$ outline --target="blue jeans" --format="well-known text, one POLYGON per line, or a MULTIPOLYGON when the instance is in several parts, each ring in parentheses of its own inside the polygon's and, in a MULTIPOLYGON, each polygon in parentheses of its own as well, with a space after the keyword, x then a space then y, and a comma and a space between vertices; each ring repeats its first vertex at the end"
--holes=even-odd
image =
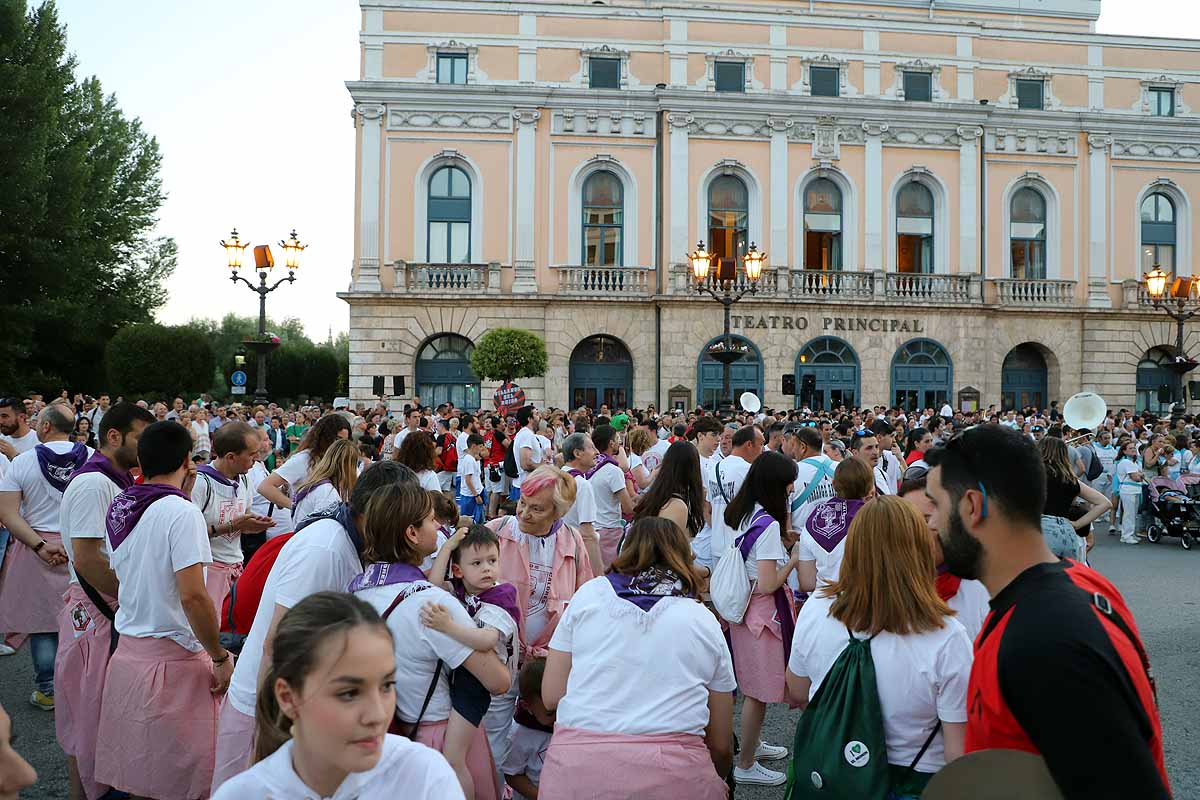
POLYGON ((54 680, 55 660, 58 643, 58 633, 34 633, 29 636, 29 644, 35 676, 35 688, 48 696, 53 696, 54 690, 54 680))

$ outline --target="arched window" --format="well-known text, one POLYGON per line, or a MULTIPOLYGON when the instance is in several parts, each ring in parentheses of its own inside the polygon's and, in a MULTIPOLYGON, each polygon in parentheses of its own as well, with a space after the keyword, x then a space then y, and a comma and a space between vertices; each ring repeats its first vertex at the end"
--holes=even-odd
POLYGON ((1010 205, 1010 247, 1012 270, 1011 278, 1041 280, 1046 278, 1046 202, 1041 192, 1029 187, 1022 187, 1013 194, 1010 205))
POLYGON ((1172 404, 1172 397, 1177 391, 1182 398, 1182 376, 1170 371, 1163 365, 1173 359, 1173 350, 1163 346, 1156 346, 1147 351, 1137 366, 1135 379, 1137 412, 1147 411, 1161 415, 1168 413, 1172 404))
POLYGON ((804 269, 837 270, 842 269, 842 194, 837 185, 827 178, 819 178, 809 183, 804 193, 804 226, 805 234, 804 269))
MULTIPOLYGON (((748 391, 763 397, 763 367, 761 355, 756 346, 747 338, 732 334, 731 339, 733 345, 745 348, 745 355, 730 366, 730 382, 732 399, 736 402, 742 393, 748 391)), ((723 390, 724 365, 712 357, 710 349, 713 345, 724 341, 724 336, 717 336, 705 344, 701 351, 698 366, 699 390, 697 394, 699 403, 709 409, 716 409, 721 402, 723 390)))
POLYGON ((1002 410, 1013 410, 1031 407, 1044 408, 1046 404, 1048 376, 1047 364, 1044 357, 1035 344, 1023 343, 1009 351, 1002 364, 1002 410))
POLYGON ((592 173, 585 181, 582 192, 583 234, 583 248, 582 265, 587 266, 621 266, 623 262, 623 185, 613 172, 601 170, 592 173))
POLYGON ((811 409, 833 410, 843 405, 851 407, 856 404, 859 394, 859 361, 854 349, 846 342, 836 337, 822 337, 809 342, 797 357, 795 372, 798 391, 795 400, 797 408, 806 406, 811 409))
POLYGON ((458 408, 475 409, 479 407, 480 384, 470 365, 470 358, 474 345, 465 337, 455 334, 442 334, 429 339, 421 348, 416 358, 415 381, 422 404, 434 407, 450 401, 458 408))
POLYGON ((709 251, 713 256, 713 278, 719 280, 734 280, 739 259, 745 254, 748 244, 748 190, 742 179, 733 175, 723 175, 710 182, 708 193, 709 225, 709 251))
POLYGON ((897 271, 904 273, 934 273, 934 200, 931 191, 924 185, 916 181, 909 181, 898 191, 896 211, 897 255, 897 271))
POLYGON ((1155 266, 1159 266, 1165 271, 1170 273, 1175 272, 1176 226, 1176 211, 1173 201, 1163 192, 1153 192, 1143 200, 1140 213, 1141 218, 1142 268, 1144 272, 1148 272, 1155 266))
POLYGON ((623 343, 613 337, 598 335, 583 340, 576 346, 571 355, 569 365, 569 395, 571 399, 571 408, 588 407, 596 411, 602 405, 608 405, 612 412, 628 406, 632 400, 633 363, 631 354, 623 343))
POLYGON ((469 263, 471 259, 471 182, 466 172, 456 166, 444 166, 434 172, 429 181, 428 210, 427 262, 436 264, 449 263, 469 263))
POLYGON ((951 396, 952 365, 949 355, 939 343, 926 339, 908 341, 897 350, 892 363, 892 383, 894 406, 911 410, 933 408, 937 413, 951 396))

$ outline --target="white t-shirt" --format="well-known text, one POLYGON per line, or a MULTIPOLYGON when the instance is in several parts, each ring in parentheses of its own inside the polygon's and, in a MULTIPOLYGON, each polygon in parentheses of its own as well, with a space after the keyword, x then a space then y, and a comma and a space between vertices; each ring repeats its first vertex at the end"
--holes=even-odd
POLYGON ((530 589, 525 618, 525 641, 530 642, 535 641, 540 635, 548 622, 548 611, 547 606, 556 546, 557 532, 539 537, 526 534, 519 530, 519 524, 510 529, 514 538, 527 544, 529 549, 529 585, 530 589))
POLYGON ((393 448, 398 451, 404 440, 410 433, 415 432, 411 430, 406 426, 395 433, 393 443, 393 448))
POLYGON ((1141 472, 1142 468, 1139 460, 1133 460, 1126 458, 1119 461, 1116 468, 1116 474, 1119 485, 1120 491, 1129 494, 1140 494, 1142 484, 1130 477, 1131 474, 1141 472))
POLYGON ((189 423, 194 443, 192 451, 193 455, 201 453, 210 453, 212 449, 210 434, 207 424, 197 420, 189 423))
POLYGON ((298 527, 306 520, 313 515, 341 502, 342 500, 335 487, 330 483, 325 483, 315 487, 302 498, 301 502, 293 506, 292 517, 298 527))
POLYGON ((959 591, 946 603, 957 612, 955 617, 963 626, 972 642, 980 631, 990 609, 990 596, 985 586, 979 580, 963 580, 960 584, 959 591))
MULTIPOLYGON (((697 563, 711 570, 714 565, 712 546, 712 528, 710 523, 706 522, 692 541, 692 551, 695 556, 697 563)), ((708 490, 714 479, 713 474, 717 459, 700 455, 700 462, 701 483, 705 493, 706 500, 710 500, 708 490)), ((721 554, 716 557, 718 561, 721 554)))
MULTIPOLYGON (((387 734, 383 744, 383 752, 377 764, 368 771, 348 774, 331 799, 402 797, 406 800, 463 800, 463 792, 455 774, 445 758, 435 750, 397 735, 387 734)), ((289 740, 272 755, 222 784, 212 800, 242 800, 246 798, 315 798, 319 795, 295 773, 292 751, 295 741, 289 740)))
POLYGON ((575 500, 571 507, 563 517, 563 523, 577 530, 584 523, 596 524, 596 506, 594 494, 590 481, 579 475, 573 475, 576 491, 575 500))
MULTIPOLYGON (((8 442, 13 445, 18 455, 34 448, 40 442, 35 430, 30 429, 24 436, 16 437, 0 434, 0 439, 8 442)), ((98 431, 98 428, 93 429, 98 431)))
POLYGON ((513 487, 520 487, 528 472, 523 469, 521 463, 521 452, 523 448, 528 448, 531 452, 530 458, 535 467, 542 462, 543 448, 536 435, 527 427, 523 427, 516 434, 513 440, 514 454, 518 475, 512 482, 513 487))
POLYGON ((398 592, 420 586, 427 587, 408 596, 388 615, 387 624, 395 639, 397 664, 396 679, 397 708, 402 721, 416 722, 433 676, 436 662, 440 659, 445 667, 422 721, 431 723, 449 719, 450 699, 447 672, 460 666, 474 651, 445 634, 424 626, 419 619, 420 609, 427 603, 437 603, 447 608, 454 622, 471 627, 476 627, 469 614, 454 596, 440 588, 424 582, 366 588, 354 595, 373 606, 382 615, 395 599, 398 592))
MULTIPOLYGON (((779 566, 785 565, 788 559, 788 555, 782 544, 779 522, 772 520, 755 542, 745 560, 747 576, 750 581, 756 581, 758 574, 758 561, 773 561, 779 566)), ((735 532, 734 539, 749 529, 750 521, 762 510, 761 506, 756 505, 755 510, 750 516, 745 525, 735 532)))
MULTIPOLYGON (((250 503, 250 482, 245 474, 234 479, 234 486, 226 486, 214 478, 203 473, 198 473, 191 492, 192 501, 198 509, 202 509, 206 528, 223 525, 248 512, 250 503)), ((212 537, 210 542, 214 562, 226 564, 237 564, 243 561, 240 533, 231 532, 212 537)))
POLYGON ((1093 444, 1093 450, 1096 456, 1099 458, 1103 468, 1103 472, 1111 477, 1114 470, 1115 463, 1117 456, 1117 451, 1115 447, 1111 445, 1106 447, 1098 444, 1093 444))
POLYGON ((254 716, 259 666, 265 640, 276 606, 291 608, 307 596, 322 591, 345 591, 352 579, 364 570, 352 541, 337 520, 317 520, 292 538, 280 550, 267 578, 251 628, 236 664, 228 695, 230 701, 237 710, 250 716, 254 716))
POLYGON ((310 451, 306 449, 292 454, 285 462, 276 469, 275 473, 287 481, 293 495, 297 485, 304 481, 310 471, 311 461, 310 451))
MULTIPOLYGON (((31 449, 20 453, 12 462, 11 466, 0 481, 0 492, 21 492, 19 515, 33 530, 41 532, 60 532, 60 510, 63 494, 48 483, 42 473, 36 452, 31 449)), ((56 454, 68 453, 73 449, 74 443, 63 441, 53 441, 45 445, 56 454)), ((91 457, 94 451, 87 447, 87 458, 91 457)))
POLYGON ((874 469, 874 476, 877 492, 880 496, 897 494, 901 475, 900 461, 893 453, 880 451, 879 459, 874 469))
MULTIPOLYGON (((540 775, 544 765, 544 758, 553 734, 531 728, 518 723, 513 723, 510 733, 508 754, 500 768, 503 775, 524 775, 535 785, 540 784, 540 775)), ((514 800, 529 800, 523 795, 514 791, 514 800)))
POLYGON ((274 524, 266 533, 267 541, 279 535, 293 530, 293 521, 290 509, 275 506, 258 492, 259 485, 270 475, 262 461, 257 461, 247 474, 250 486, 252 500, 251 505, 251 512, 267 517, 269 511, 274 524))
POLYGON ((462 452, 459 457, 457 473, 460 479, 459 497, 471 498, 481 493, 483 489, 481 468, 478 460, 468 452, 462 452), (472 492, 468 485, 468 480, 476 491, 472 492))
POLYGON ((441 485, 436 472, 432 470, 424 470, 416 474, 421 488, 428 491, 441 492, 441 485))
POLYGON ((738 455, 730 455, 713 464, 708 485, 706 489, 711 508, 711 549, 714 554, 724 554, 738 534, 725 523, 724 517, 727 506, 733 500, 743 483, 751 465, 738 455))
POLYGON ((519 645, 516 641, 518 630, 517 622, 508 612, 499 606, 482 601, 474 618, 474 623, 479 628, 489 627, 499 632, 500 635, 495 646, 494 651, 500 660, 506 664, 515 676, 516 672, 517 660, 519 654, 519 645))
POLYGON ((195 505, 181 497, 168 495, 151 504, 125 540, 109 556, 110 565, 119 581, 118 604, 114 623, 120 635, 144 638, 167 638, 196 653, 203 649, 193 632, 181 605, 176 573, 195 564, 210 564, 212 557, 204 517, 195 505))
POLYGON ((647 471, 652 473, 661 463, 671 444, 663 438, 658 440, 655 444, 644 452, 642 456, 643 465, 647 471))
POLYGON ((789 508, 795 507, 795 501, 801 497, 820 470, 817 461, 826 466, 828 474, 822 477, 821 481, 800 506, 791 511, 791 528, 795 531, 802 531, 809 516, 816 506, 834 496, 832 480, 836 465, 830 458, 823 455, 809 457, 797 463, 798 474, 793 486, 793 493, 789 500, 789 508))
MULTIPOLYGON (((971 641, 962 625, 952 617, 946 617, 942 628, 929 632, 899 636, 886 631, 879 633, 870 643, 883 719, 888 763, 907 767, 912 762, 937 722, 965 723, 967 719, 966 695, 973 658, 971 641)), ((847 643, 847 627, 827 614, 833 602, 831 598, 814 597, 804 604, 797 621, 788 668, 793 674, 811 679, 810 701, 847 643)), ((921 773, 935 773, 945 764, 943 736, 940 731, 915 767, 921 773)))
POLYGON ((71 584, 78 582, 74 567, 73 538, 98 539, 102 540, 102 549, 107 557, 110 550, 106 533, 105 516, 112 501, 122 490, 103 473, 89 472, 73 478, 64 493, 60 509, 62 544, 67 553, 71 584))
POLYGON ((11 463, 7 456, 0 452, 0 480, 6 475, 11 463))
POLYGON ((456 452, 459 460, 461 460, 465 453, 468 446, 467 442, 471 434, 465 431, 458 432, 456 439, 456 452))
POLYGON ((731 657, 717 620, 703 605, 689 598, 669 597, 659 600, 650 612, 644 612, 616 594, 606 577, 590 579, 575 593, 549 643, 549 648, 571 654, 571 668, 566 691, 557 709, 556 724, 598 732, 643 735, 679 733, 702 735, 709 721, 708 702, 710 691, 731 692, 736 688, 731 657))
POLYGON ((419 568, 427 574, 432 567, 440 551, 448 538, 440 529, 436 535, 436 547, 434 551, 425 558, 419 568))
POLYGON ((621 507, 619 493, 626 488, 624 473, 617 464, 610 463, 603 466, 588 479, 593 496, 596 510, 595 519, 596 528, 616 528, 622 526, 621 507))
POLYGON ((554 446, 552 440, 541 434, 537 434, 536 439, 542 446, 543 454, 542 463, 553 464, 554 460, 554 446))

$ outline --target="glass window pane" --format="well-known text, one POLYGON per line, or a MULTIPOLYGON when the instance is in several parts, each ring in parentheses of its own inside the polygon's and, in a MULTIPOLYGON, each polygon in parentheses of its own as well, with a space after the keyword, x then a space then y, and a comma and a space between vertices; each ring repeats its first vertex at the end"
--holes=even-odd
POLYGON ((449 196, 450 188, 450 175, 452 168, 444 167, 435 172, 430 181, 430 195, 436 197, 445 197, 449 196))
POLYGON ((840 215, 834 214, 818 214, 809 212, 805 214, 804 221, 807 230, 818 231, 841 232, 841 219, 840 215))
POLYGON ((457 222, 450 224, 450 261, 454 263, 470 263, 469 223, 457 222))
POLYGON ((918 182, 910 181, 900 191, 897 203, 897 214, 906 217, 918 217, 923 216, 932 218, 934 206, 932 195, 928 188, 918 182))
POLYGON ((1157 264, 1165 271, 1171 273, 1175 272, 1175 263, 1174 258, 1175 248, 1170 245, 1156 245, 1157 264))
POLYGON ((1045 222, 1045 203, 1041 194, 1035 189, 1024 187, 1014 193, 1011 203, 1011 221, 1016 222, 1045 222))
POLYGON ((839 68, 821 67, 811 67, 810 72, 810 84, 812 96, 839 97, 839 68))
POLYGON ((589 61, 589 84, 590 88, 620 89, 620 59, 613 58, 591 57, 589 61))
POLYGON ((429 224, 428 263, 448 263, 448 226, 452 223, 434 222, 429 224))
POLYGON ((1035 223, 1013 222, 1010 226, 1010 236, 1014 239, 1043 239, 1045 234, 1045 226, 1040 223, 1035 223))
POLYGON ((932 235, 932 220, 927 218, 899 217, 897 221, 897 232, 900 234, 923 235, 932 235))
POLYGON ((714 74, 715 90, 725 92, 745 92, 745 64, 741 62, 727 62, 717 61, 714 65, 714 74))
POLYGON ((718 178, 710 184, 709 193, 709 210, 725 209, 745 212, 748 208, 748 195, 746 187, 742 180, 735 176, 726 175, 718 178))
POLYGON ((448 83, 452 82, 451 71, 451 66, 447 57, 439 56, 437 60, 437 83, 448 83))
POLYGON ((1143 246, 1141 253, 1141 267, 1144 272, 1149 272, 1156 265, 1155 252, 1154 246, 1143 246))
POLYGON ((932 97, 931 85, 932 77, 931 73, 905 71, 903 79, 905 101, 931 101, 932 97))
POLYGON ((598 171, 589 176, 584 185, 583 202, 584 206, 619 206, 622 202, 622 186, 620 181, 613 173, 606 171, 598 171))
POLYGON ((822 178, 810 182, 805 194, 805 207, 807 211, 828 213, 840 211, 842 203, 841 193, 838 187, 830 179, 822 178))
POLYGON ((467 59, 464 57, 458 57, 453 60, 454 69, 453 74, 453 82, 457 84, 465 84, 467 81, 467 59))
POLYGON ((450 197, 462 198, 470 196, 470 185, 469 180, 465 172, 457 168, 450 168, 450 197))
POLYGON ((1040 80, 1016 80, 1016 87, 1018 108, 1025 109, 1043 109, 1044 82, 1040 80))

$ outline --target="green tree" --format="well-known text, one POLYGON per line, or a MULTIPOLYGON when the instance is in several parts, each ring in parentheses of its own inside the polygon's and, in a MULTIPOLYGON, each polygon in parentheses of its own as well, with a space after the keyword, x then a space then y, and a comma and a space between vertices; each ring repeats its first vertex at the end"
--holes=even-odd
POLYGON ((494 328, 483 335, 474 347, 470 360, 472 370, 482 380, 497 380, 506 382, 528 377, 541 377, 547 369, 547 353, 544 341, 536 335, 523 329, 507 328, 494 328))
POLYGON ((65 34, 52 1, 28 10, 26 0, 0 0, 0 188, 0 386, 55 393, 62 388, 103 389, 105 345, 121 327, 149 320, 166 299, 163 283, 175 267, 175 244, 170 238, 154 239, 151 232, 164 197, 159 176, 161 158, 156 140, 144 132, 138 120, 125 117, 113 95, 105 95, 97 78, 74 79, 75 59, 67 53, 65 34))
POLYGON ((181 394, 189 399, 207 389, 215 366, 212 350, 206 337, 190 326, 164 326, 152 323, 125 326, 108 342, 105 353, 109 382, 114 394, 160 398, 181 394))

